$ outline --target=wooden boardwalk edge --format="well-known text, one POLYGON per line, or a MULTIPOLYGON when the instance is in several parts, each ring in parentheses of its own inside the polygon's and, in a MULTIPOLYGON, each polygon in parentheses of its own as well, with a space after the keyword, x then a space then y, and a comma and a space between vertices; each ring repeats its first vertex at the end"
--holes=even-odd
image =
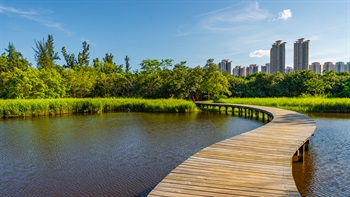
POLYGON ((248 132, 233 137, 214 144, 203 149, 186 160, 165 177, 151 192, 148 196, 211 196, 215 197, 220 196, 300 196, 292 175, 292 161, 303 161, 303 156, 308 149, 310 139, 316 129, 316 124, 312 119, 302 114, 296 112, 280 109, 260 106, 218 103, 195 102, 197 105, 208 108, 215 107, 220 109, 224 108, 226 113, 232 109, 237 115, 269 121, 267 124, 248 132))

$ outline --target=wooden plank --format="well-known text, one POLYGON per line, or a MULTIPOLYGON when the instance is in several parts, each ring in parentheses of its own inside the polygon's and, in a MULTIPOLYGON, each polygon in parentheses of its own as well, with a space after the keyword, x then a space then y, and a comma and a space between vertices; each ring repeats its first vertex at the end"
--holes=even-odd
MULTIPOLYGON (((241 105, 217 103, 204 103, 209 106, 243 108, 243 117, 245 109, 250 109, 268 114, 273 117, 272 121, 264 126, 212 145, 203 149, 185 161, 176 168, 156 186, 149 196, 173 196, 177 197, 188 196, 300 196, 294 182, 291 170, 292 157, 297 150, 312 136, 316 128, 315 122, 311 119, 299 113, 290 111, 273 108, 248 105, 241 105)), ((201 101, 196 104, 204 104, 201 101)))

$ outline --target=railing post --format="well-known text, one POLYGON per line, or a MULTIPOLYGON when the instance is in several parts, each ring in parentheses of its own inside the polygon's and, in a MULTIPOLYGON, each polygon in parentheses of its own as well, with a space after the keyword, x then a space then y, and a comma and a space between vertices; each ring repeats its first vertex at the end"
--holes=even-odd
POLYGON ((304 145, 305 147, 305 151, 309 151, 310 141, 310 139, 306 141, 304 145))
POLYGON ((265 114, 266 113, 262 112, 262 121, 265 122, 265 114))

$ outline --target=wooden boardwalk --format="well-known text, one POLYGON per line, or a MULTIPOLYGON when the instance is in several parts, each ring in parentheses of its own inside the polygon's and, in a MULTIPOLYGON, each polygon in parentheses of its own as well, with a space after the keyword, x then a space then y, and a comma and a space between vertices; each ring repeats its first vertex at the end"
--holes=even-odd
MULTIPOLYGON (((228 196, 300 196, 293 179, 291 166, 296 154, 302 155, 307 147, 310 138, 313 134, 316 128, 315 122, 311 119, 299 113, 275 108, 246 105, 220 104, 208 104, 211 106, 219 106, 229 108, 239 108, 240 114, 249 117, 257 112, 266 113, 274 118, 268 124, 253 130, 217 143, 203 149, 185 161, 176 168, 157 185, 148 196, 211 196, 215 197, 228 196)), ((204 105, 208 108, 207 103, 197 102, 197 105, 204 105)))

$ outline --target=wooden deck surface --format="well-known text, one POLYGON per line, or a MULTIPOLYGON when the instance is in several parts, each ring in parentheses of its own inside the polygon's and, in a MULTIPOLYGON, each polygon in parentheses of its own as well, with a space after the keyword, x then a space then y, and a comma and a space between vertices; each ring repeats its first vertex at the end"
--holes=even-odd
MULTIPOLYGON (((253 130, 217 143, 203 149, 185 161, 175 169, 158 184, 148 196, 211 196, 215 197, 228 196, 300 196, 294 181, 291 168, 293 155, 305 142, 309 140, 316 128, 315 122, 311 119, 299 113, 275 108, 244 105, 232 105, 267 111, 273 114, 273 120, 263 126, 253 130)), ((232 104, 218 104, 223 106, 232 104)))

